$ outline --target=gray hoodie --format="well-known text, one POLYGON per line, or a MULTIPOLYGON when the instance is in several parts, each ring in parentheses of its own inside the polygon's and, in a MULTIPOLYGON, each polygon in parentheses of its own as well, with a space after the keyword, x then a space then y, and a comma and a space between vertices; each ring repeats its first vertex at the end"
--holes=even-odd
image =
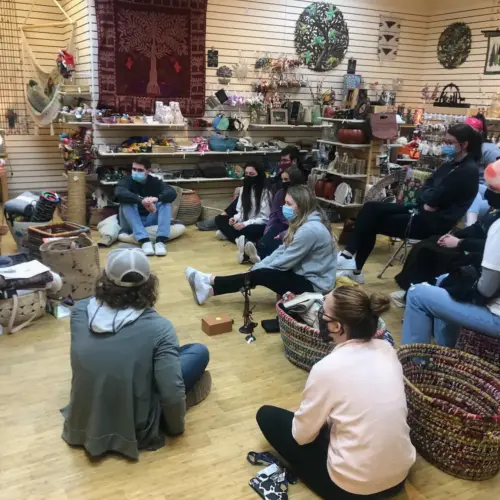
POLYGON ((337 248, 331 235, 322 222, 319 212, 313 212, 307 219, 306 223, 301 226, 296 232, 293 240, 289 246, 282 245, 270 255, 254 266, 253 269, 269 268, 284 271, 291 271, 308 279, 313 285, 317 292, 326 293, 332 290, 335 286, 337 254, 337 248))
POLYGON ((119 452, 133 459, 138 459, 139 449, 157 449, 165 444, 165 432, 172 435, 184 432, 185 402, 185 390, 179 358, 179 344, 173 325, 153 309, 116 311, 92 298, 77 302, 71 317, 71 356, 72 378, 70 404, 63 411, 65 418, 62 438, 70 444, 83 446, 91 456, 99 456, 109 451, 119 452))

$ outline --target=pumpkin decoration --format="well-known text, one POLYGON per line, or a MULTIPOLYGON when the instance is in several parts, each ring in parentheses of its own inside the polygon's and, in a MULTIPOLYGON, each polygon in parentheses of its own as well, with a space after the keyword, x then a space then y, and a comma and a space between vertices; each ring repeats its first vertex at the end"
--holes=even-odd
POLYGON ((365 133, 360 129, 344 129, 339 130, 337 134, 337 139, 341 142, 347 144, 364 144, 366 140, 365 133))

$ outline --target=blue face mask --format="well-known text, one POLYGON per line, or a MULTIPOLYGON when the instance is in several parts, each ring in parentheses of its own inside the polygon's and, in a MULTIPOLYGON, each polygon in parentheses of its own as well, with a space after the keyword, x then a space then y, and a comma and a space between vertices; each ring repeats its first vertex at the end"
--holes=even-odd
POLYGON ((287 220, 291 221, 295 219, 296 217, 292 207, 285 205, 282 206, 282 211, 283 215, 287 220))
POLYGON ((144 183, 146 180, 146 174, 147 173, 143 172, 132 171, 132 179, 137 182, 142 183, 144 183))
POLYGON ((445 144, 441 147, 442 153, 447 159, 451 160, 455 157, 457 153, 456 146, 453 144, 445 144))

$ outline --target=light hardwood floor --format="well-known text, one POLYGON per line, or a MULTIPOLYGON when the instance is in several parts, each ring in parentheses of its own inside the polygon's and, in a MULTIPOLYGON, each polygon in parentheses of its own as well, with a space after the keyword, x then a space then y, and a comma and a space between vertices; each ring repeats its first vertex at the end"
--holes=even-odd
MULTIPOLYGON (((280 335, 267 335, 259 326, 255 343, 247 345, 237 329, 241 324, 242 298, 239 294, 213 299, 201 308, 195 305, 184 277, 184 269, 188 264, 204 271, 223 273, 240 272, 243 268, 236 263, 234 245, 216 241, 213 232, 202 233, 191 227, 182 238, 169 244, 167 258, 152 258, 153 269, 160 276, 161 294, 157 309, 174 322, 181 343, 204 342, 212 353, 209 367, 213 378, 213 390, 206 401, 188 412, 186 431, 182 437, 171 439, 164 448, 155 452, 143 452, 137 464, 112 455, 92 464, 82 450, 69 448, 61 438, 62 418, 58 410, 67 403, 71 380, 68 321, 46 316, 27 329, 13 335, 0 337, 0 500, 139 500, 181 499, 254 500, 259 497, 248 487, 248 481, 260 469, 247 464, 246 457, 248 450, 262 451, 269 448, 259 431, 255 421, 255 412, 263 403, 294 409, 298 406, 307 374, 285 360, 280 335), (201 317, 207 313, 228 313, 235 321, 235 332, 208 338, 201 330, 201 317)), ((481 483, 461 481, 443 473, 419 458, 410 475, 406 490, 398 499, 424 500, 492 500, 500 498, 500 477, 481 483)), ((390 251, 384 238, 379 243, 367 269, 368 289, 386 292, 395 290, 392 268, 382 281, 374 277, 390 251)), ((257 321, 272 317, 274 293, 258 289, 252 296, 257 321)), ((385 317, 389 327, 399 342, 401 327, 401 311, 395 310, 385 317)), ((290 499, 297 500, 317 498, 301 483, 290 487, 290 499)), ((6 237, 2 244, 3 254, 14 251, 13 242, 6 237)), ((103 262, 108 251, 102 251, 103 262)))

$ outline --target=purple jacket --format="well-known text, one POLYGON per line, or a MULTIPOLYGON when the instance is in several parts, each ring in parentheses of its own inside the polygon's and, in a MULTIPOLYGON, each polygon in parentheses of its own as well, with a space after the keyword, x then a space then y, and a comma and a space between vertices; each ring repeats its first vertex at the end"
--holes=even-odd
POLYGON ((276 192, 271 203, 271 209, 269 219, 265 229, 265 233, 269 231, 273 227, 277 227, 280 233, 285 232, 288 228, 288 223, 287 219, 283 215, 282 210, 283 202, 285 194, 283 189, 276 192))

